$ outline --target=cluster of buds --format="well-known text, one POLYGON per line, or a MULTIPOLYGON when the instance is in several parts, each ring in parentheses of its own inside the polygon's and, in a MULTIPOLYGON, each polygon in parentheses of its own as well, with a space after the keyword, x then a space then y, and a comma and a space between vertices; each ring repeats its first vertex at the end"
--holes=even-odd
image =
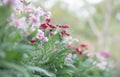
POLYGON ((83 44, 85 43, 81 44, 79 45, 81 46, 76 47, 75 45, 75 47, 71 45, 68 45, 68 48, 70 48, 74 50, 75 50, 75 52, 79 54, 81 56, 85 50, 89 49, 88 48, 87 44, 83 44))
POLYGON ((50 36, 51 35, 53 35, 55 31, 58 32, 62 33, 60 34, 64 36, 69 36, 71 35, 67 33, 66 29, 70 28, 69 27, 68 25, 53 25, 49 22, 51 22, 51 19, 50 18, 46 18, 44 23, 40 24, 41 29, 45 29, 43 30, 48 29, 49 29, 50 36))

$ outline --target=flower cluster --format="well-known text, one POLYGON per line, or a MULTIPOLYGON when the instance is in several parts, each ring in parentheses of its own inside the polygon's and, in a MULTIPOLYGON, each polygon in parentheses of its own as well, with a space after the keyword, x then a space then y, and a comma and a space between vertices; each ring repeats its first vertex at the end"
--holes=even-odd
POLYGON ((97 59, 95 60, 94 60, 93 65, 94 65, 100 69, 101 70, 107 70, 108 66, 110 69, 112 64, 111 62, 108 62, 108 58, 110 57, 110 53, 106 51, 101 51, 103 52, 87 52, 86 54, 88 58, 93 60, 93 59, 97 59))
POLYGON ((28 2, 24 0, 14 0, 16 1, 8 0, 3 0, 3 3, 7 5, 8 4, 10 3, 11 5, 13 1, 15 3, 19 5, 17 6, 13 6, 14 10, 13 8, 14 13, 13 11, 9 19, 10 23, 10 25, 14 25, 16 27, 20 29, 28 36, 31 35, 29 34, 35 31, 38 31, 35 37, 33 37, 33 39, 29 42, 33 43, 37 41, 35 40, 38 39, 42 41, 48 41, 48 39, 49 38, 45 37, 44 32, 41 28, 40 30, 40 25, 42 25, 41 22, 42 21, 41 17, 44 17, 48 23, 49 21, 49 19, 51 15, 51 13, 49 12, 44 11, 40 6, 36 7, 32 5, 34 4, 30 3, 28 5, 28 2))
MULTIPOLYGON (((36 7, 31 3, 29 3, 24 0, 14 0, 16 1, 10 0, 3 0, 3 3, 6 5, 12 5, 13 9, 13 11, 10 17, 9 16, 9 21, 10 21, 9 25, 12 25, 21 30, 21 33, 24 33, 27 37, 24 38, 29 40, 29 43, 25 41, 24 42, 22 45, 30 44, 28 45, 33 48, 33 51, 29 50, 31 55, 27 55, 31 57, 24 58, 29 60, 23 61, 22 60, 23 63, 45 68, 45 70, 52 71, 52 73, 56 74, 56 76, 47 76, 50 77, 57 77, 58 74, 62 76, 59 77, 67 77, 65 76, 75 77, 86 77, 86 75, 79 74, 79 71, 80 72, 84 74, 85 73, 89 75, 92 77, 96 77, 96 75, 97 74, 94 74, 94 70, 95 69, 91 70, 92 68, 91 67, 97 68, 97 70, 106 71, 107 67, 109 67, 110 63, 109 64, 108 59, 110 56, 109 52, 104 51, 100 52, 89 52, 88 49, 88 45, 85 43, 83 43, 78 46, 74 46, 74 42, 78 43, 79 41, 76 39, 72 38, 72 36, 66 31, 71 27, 67 25, 56 24, 58 25, 53 25, 50 18, 51 14, 50 12, 47 12, 43 9, 40 6, 36 7), (64 72, 66 72, 69 72, 68 75, 65 73, 65 75, 63 76, 61 74, 61 70, 68 70, 64 72), (88 68, 90 68, 90 72, 87 71, 89 71, 88 68), (95 75, 95 76, 91 76, 91 73, 93 75, 95 75), (19 3, 19 4, 17 7, 16 5, 19 3), (71 70, 71 65, 73 69, 71 70), (74 69, 77 70, 75 72, 74 69), (73 71, 72 74, 71 73, 72 70, 73 71), (76 74, 76 72, 77 71, 78 74, 76 74), (35 44, 35 45, 33 44, 34 42, 35 44), (70 69, 68 68, 69 66, 70 68, 70 69), (60 39, 57 38, 59 37, 60 39), (87 66, 87 70, 86 68, 87 66)), ((39 75, 42 77, 46 77, 46 75, 33 71, 31 72, 35 75, 39 75)), ((21 45, 22 50, 24 51, 23 49, 21 45)), ((16 50, 12 50, 15 51, 17 54, 16 50)), ((24 56, 24 52, 22 53, 24 56)), ((22 59, 22 55, 20 55, 21 57, 22 59)), ((18 59, 14 58, 12 59, 16 59, 16 60, 18 59)), ((21 62, 22 61, 18 62, 21 63, 21 62)))
POLYGON ((76 46, 68 45, 68 48, 70 48, 74 50, 75 52, 76 50, 76 54, 77 52, 80 56, 84 53, 83 52, 87 50, 88 48, 87 44, 83 44, 85 43, 81 44, 79 45, 81 46, 76 46))
POLYGON ((51 22, 51 19, 50 18, 46 18, 46 21, 44 23, 40 24, 41 29, 45 29, 43 30, 48 29, 51 36, 52 35, 55 33, 60 33, 64 36, 69 36, 71 35, 67 33, 66 29, 70 28, 69 27, 68 25, 60 25, 56 24, 58 25, 53 25, 49 22, 51 22))
POLYGON ((18 1, 16 0, 2 0, 3 4, 5 5, 9 5, 16 6, 16 5, 19 0, 18 1))
POLYGON ((44 36, 44 32, 42 30, 38 30, 38 32, 36 36, 36 38, 41 40, 44 41, 48 41, 47 37, 44 36))
MULTIPOLYGON (((79 55, 82 56, 80 57, 86 56, 86 60, 88 60, 92 61, 93 65, 94 66, 95 66, 99 69, 103 71, 107 70, 107 68, 112 68, 113 65, 111 61, 108 61, 109 57, 110 57, 110 53, 106 51, 96 52, 91 52, 87 51, 88 47, 88 45, 84 43, 82 44, 80 44, 80 46, 75 47, 77 46, 68 45, 68 49, 69 48, 73 50, 79 55)), ((68 55, 67 54, 66 59, 68 60, 76 57, 74 56, 77 54, 72 54, 72 53, 68 55)))
MULTIPOLYGON (((32 38, 31 43, 34 43, 35 41, 34 42, 32 41, 38 39, 43 41, 47 41, 49 40, 47 36, 45 36, 45 32, 48 31, 49 31, 49 34, 52 35, 58 33, 59 33, 64 36, 69 36, 71 35, 67 33, 66 29, 70 28, 69 27, 68 25, 53 25, 49 22, 51 22, 50 15, 51 17, 51 13, 49 12, 47 12, 39 6, 37 7, 33 6, 33 4, 31 3, 28 4, 27 1, 23 0, 17 0, 17 1, 15 0, 16 5, 18 2, 19 4, 19 6, 14 6, 13 9, 14 7, 14 11, 11 15, 9 19, 10 19, 10 24, 13 25, 18 28, 24 31, 24 32, 28 37, 32 31, 33 32, 37 30, 38 32, 34 38, 33 36, 33 40, 32 38), (41 23, 43 20, 43 16, 45 20, 45 22, 41 23)), ((5 2, 5 0, 4 0, 4 3, 5 4, 12 3, 12 0, 6 0, 8 2, 5 2)))

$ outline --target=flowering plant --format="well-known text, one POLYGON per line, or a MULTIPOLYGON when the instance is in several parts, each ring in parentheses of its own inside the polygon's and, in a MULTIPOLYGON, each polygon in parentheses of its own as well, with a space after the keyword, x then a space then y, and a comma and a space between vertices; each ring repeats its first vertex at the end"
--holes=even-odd
POLYGON ((2 3, 3 3, 0 7, 0 33, 0 77, 109 77, 111 76, 108 66, 109 68, 109 63, 107 62, 109 55, 110 54, 106 52, 98 53, 93 53, 87 52, 88 47, 87 44, 80 44, 80 46, 79 47, 73 46, 72 42, 77 41, 76 39, 72 39, 71 35, 67 32, 67 29, 71 26, 56 24, 58 25, 53 25, 52 26, 50 17, 51 13, 46 11, 39 6, 38 8, 31 3, 24 0, 3 0, 2 3))

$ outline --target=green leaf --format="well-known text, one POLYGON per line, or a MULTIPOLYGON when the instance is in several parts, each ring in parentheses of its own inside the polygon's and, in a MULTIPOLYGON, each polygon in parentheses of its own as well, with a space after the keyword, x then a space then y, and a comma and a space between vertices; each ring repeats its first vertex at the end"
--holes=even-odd
POLYGON ((45 74, 47 76, 52 77, 56 77, 56 75, 52 73, 51 73, 44 69, 39 67, 33 66, 28 66, 28 67, 30 70, 39 72, 45 74))
MULTIPOLYGON (((21 66, 23 65, 20 65, 13 63, 1 60, 0 59, 1 64, 0 62, 0 67, 4 68, 10 70, 8 69, 18 71, 18 74, 19 72, 22 76, 23 74, 23 77, 30 77, 29 73, 28 72, 26 68, 25 70, 25 67, 21 66)), ((1 68, 0 70, 2 70, 1 68)))
POLYGON ((5 24, 8 19, 8 17, 10 14, 10 6, 0 6, 0 27, 1 25, 5 26, 2 24, 5 24))

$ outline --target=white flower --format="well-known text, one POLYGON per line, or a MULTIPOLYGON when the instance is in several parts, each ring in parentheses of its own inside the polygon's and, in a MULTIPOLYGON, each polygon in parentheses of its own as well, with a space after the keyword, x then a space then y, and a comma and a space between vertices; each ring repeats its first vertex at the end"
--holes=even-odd
POLYGON ((102 62, 101 62, 96 65, 99 69, 104 70, 106 69, 107 63, 106 61, 102 62))
POLYGON ((42 8, 40 7, 36 8, 38 9, 34 9, 34 13, 36 17, 39 17, 44 15, 44 12, 42 8))

